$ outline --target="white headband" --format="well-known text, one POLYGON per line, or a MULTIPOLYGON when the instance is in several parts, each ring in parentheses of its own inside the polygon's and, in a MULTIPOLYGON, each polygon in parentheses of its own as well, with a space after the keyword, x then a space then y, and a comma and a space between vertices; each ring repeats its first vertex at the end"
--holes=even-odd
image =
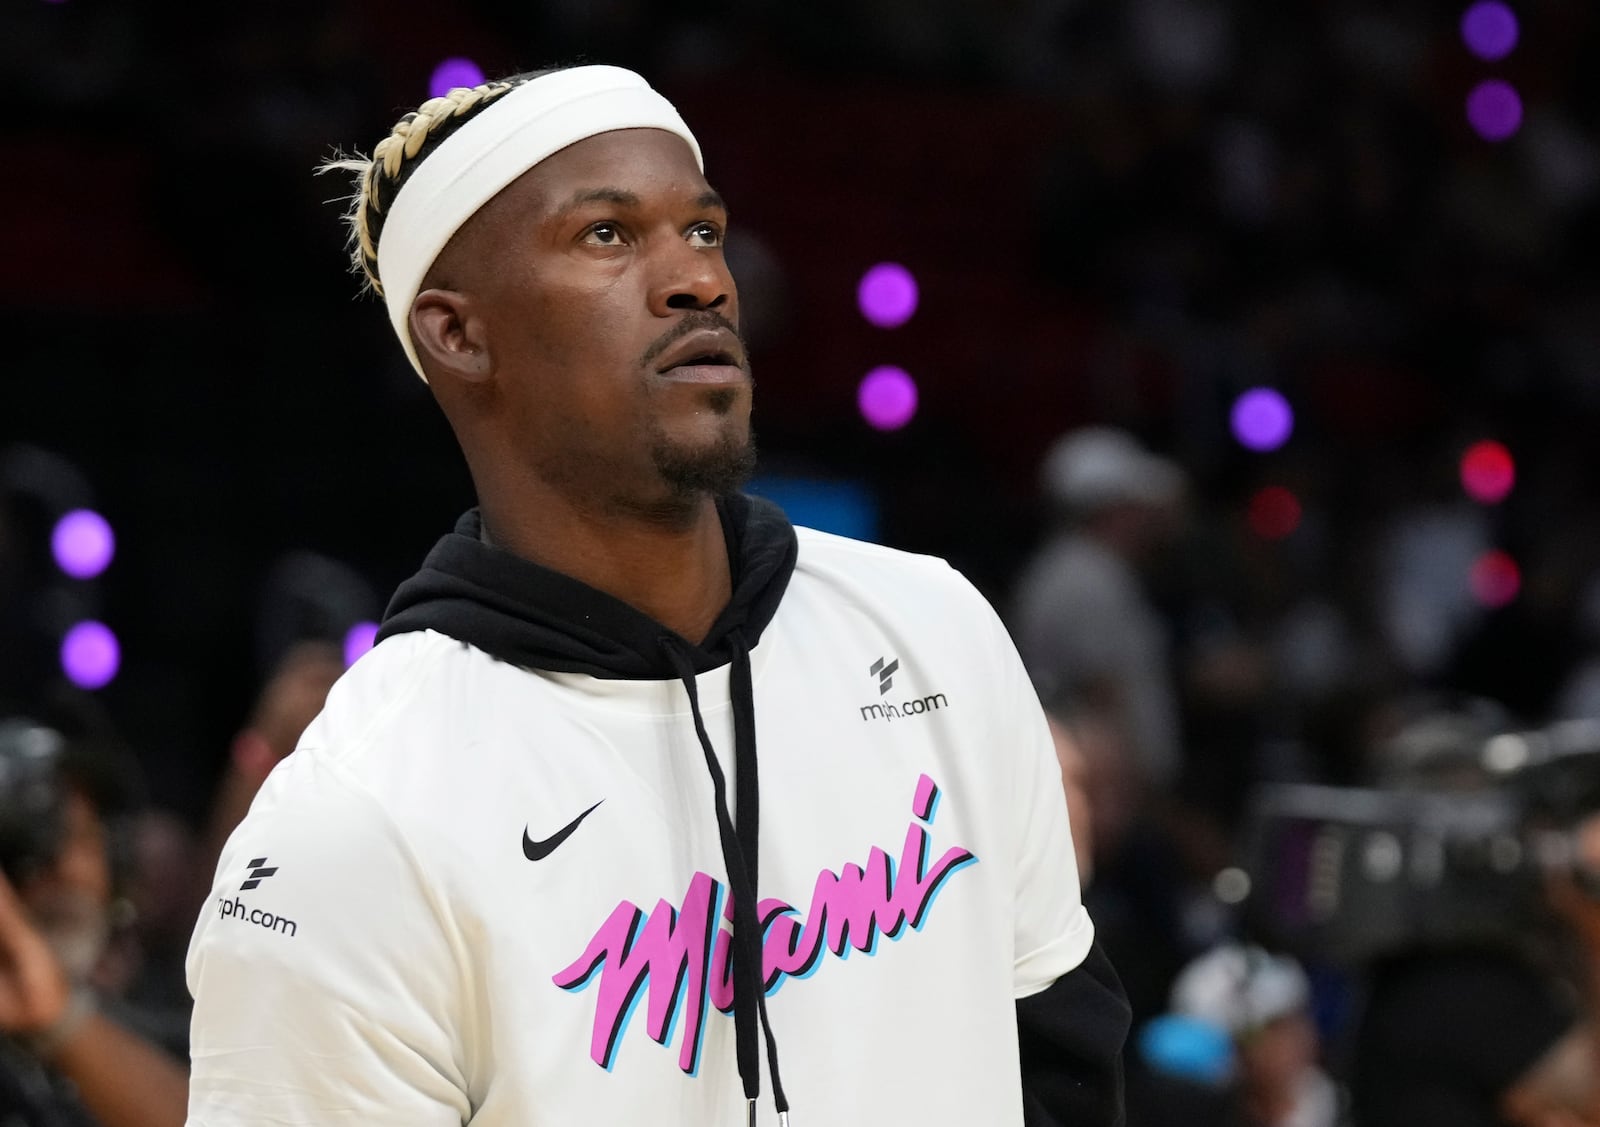
POLYGON ((412 172, 390 205, 378 245, 378 266, 391 323, 414 369, 424 375, 409 330, 409 313, 425 275, 454 233, 481 207, 530 168, 560 150, 599 133, 628 128, 658 128, 683 137, 703 170, 700 147, 673 106, 635 73, 622 68, 596 65, 567 69, 532 79, 497 97, 445 139, 412 172))

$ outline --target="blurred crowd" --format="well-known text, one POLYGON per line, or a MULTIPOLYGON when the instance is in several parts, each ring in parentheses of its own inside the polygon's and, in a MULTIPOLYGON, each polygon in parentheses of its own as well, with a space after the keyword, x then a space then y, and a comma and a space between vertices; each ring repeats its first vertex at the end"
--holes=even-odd
POLYGON ((122 679, 97 696, 62 688, 47 644, 62 609, 39 595, 39 522, 7 496, 0 508, 0 926, 0 1097, 22 1123, 169 1123, 187 1038, 182 953, 221 842, 344 666, 343 631, 376 607, 468 495, 447 437, 372 306, 351 303, 332 188, 306 174, 332 147, 369 145, 420 92, 440 50, 472 56, 491 74, 581 55, 638 67, 709 123, 720 187, 751 232, 740 259, 761 392, 756 422, 770 464, 869 484, 889 543, 945 556, 972 576, 1005 615, 1054 723, 1092 913, 1134 1005, 1129 1124, 1264 1127, 1600 1123, 1559 1109, 1594 1095, 1587 1025, 1598 937, 1584 808, 1559 812, 1564 853, 1543 870, 1523 935, 1401 936, 1342 959, 1274 924, 1253 839, 1264 793, 1302 785, 1383 794, 1445 787, 1410 768, 1436 752, 1472 777, 1461 793, 1504 793, 1480 756, 1497 738, 1600 717, 1600 287, 1592 248, 1600 243, 1599 10, 1583 0, 1528 0, 1516 50, 1492 65, 1465 50, 1452 4, 1339 0, 1292 6, 1217 0, 969 0, 716 4, 685 13, 640 0, 457 6, 349 1, 215 10, 203 28, 180 6, 19 3, 0 42, 0 87, 14 111, 14 174, 0 183, 1 278, 16 375, 0 392, 0 447, 35 442, 72 458, 136 532, 103 597, 134 637, 122 679), (864 265, 893 254, 923 268, 925 311, 888 347, 839 303, 864 265), (900 436, 870 433, 853 414, 854 366, 905 360, 925 387, 923 414, 900 436), (1276 452, 1244 449, 1229 431, 1229 406, 1252 387, 1275 387, 1295 409, 1293 436, 1276 452), (1500 145, 1474 135, 1461 109, 1472 83, 1492 74, 1517 83, 1527 109, 1519 134, 1500 145), (1460 457, 1484 438, 1513 454, 1515 484, 1493 504, 1462 491, 1460 457), (306 546, 353 562, 328 570, 291 553, 306 546), (1480 564, 1495 550, 1513 567, 1486 588, 1480 564), (105 1070, 130 1061, 146 1084, 105 1070), (1271 487, 1280 510, 1251 509, 1271 487))
POLYGON ((1021 573, 1007 611, 1015 637, 1051 716, 1092 916, 1127 986, 1137 1028, 1130 1050, 1130 1123, 1398 1127, 1402 1124, 1590 1124, 1600 1112, 1600 1042, 1591 1019, 1600 954, 1600 716, 1583 705, 1584 664, 1576 663, 1539 713, 1520 713, 1451 679, 1446 662, 1426 672, 1408 663, 1398 619, 1449 637, 1450 621, 1426 621, 1428 595, 1444 617, 1469 609, 1468 553, 1454 561, 1434 547, 1413 564, 1435 574, 1419 587, 1402 566, 1378 573, 1372 605, 1405 607, 1410 617, 1332 618, 1332 608, 1295 609, 1266 640, 1223 620, 1214 633, 1185 634, 1180 624, 1199 613, 1159 582, 1197 536, 1185 471, 1116 428, 1093 426, 1069 432, 1051 450, 1040 475, 1057 523, 1021 573))

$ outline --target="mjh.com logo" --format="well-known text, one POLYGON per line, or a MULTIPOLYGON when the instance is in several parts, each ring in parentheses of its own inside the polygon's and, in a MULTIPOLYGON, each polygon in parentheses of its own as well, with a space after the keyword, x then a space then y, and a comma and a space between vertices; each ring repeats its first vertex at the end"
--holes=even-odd
MULTIPOLYGON (((294 937, 297 933, 296 921, 256 908, 251 908, 236 896, 231 899, 218 897, 219 917, 223 919, 238 918, 248 923, 294 937)), ((250 861, 247 866, 248 875, 240 886, 240 891, 253 890, 278 871, 277 866, 268 866, 266 857, 262 857, 250 861)))
POLYGON ((251 870, 249 876, 240 886, 241 891, 254 889, 260 885, 264 879, 275 874, 277 870, 276 866, 267 867, 265 857, 252 860, 247 867, 251 870))
MULTIPOLYGON (((878 703, 860 706, 860 714, 864 722, 878 719, 890 721, 935 711, 948 706, 948 699, 944 693, 934 693, 926 696, 909 698, 898 703, 878 703)), ((885 696, 893 686, 893 675, 899 670, 900 664, 897 658, 878 657, 869 667, 869 674, 876 678, 880 696, 885 696)))

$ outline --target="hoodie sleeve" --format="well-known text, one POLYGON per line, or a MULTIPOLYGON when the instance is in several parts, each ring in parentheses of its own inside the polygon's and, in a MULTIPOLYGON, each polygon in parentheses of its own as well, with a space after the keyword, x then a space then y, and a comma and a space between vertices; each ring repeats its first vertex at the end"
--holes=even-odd
POLYGON ((1084 907, 1059 765, 1042 708, 1012 644, 999 625, 1004 643, 997 664, 1002 671, 1006 714, 1017 717, 1011 734, 1017 754, 1013 801, 1018 832, 1014 984, 1027 1127, 1119 1127, 1124 1122, 1122 1054, 1132 1016, 1120 979, 1094 937, 1094 927, 1084 907))
POLYGON ((1131 1012, 1120 979, 1097 942, 1083 962, 1042 991, 1016 1002, 1026 1127, 1121 1127, 1125 1123, 1123 1049, 1131 1021, 1131 1012))
POLYGON ((279 766, 222 853, 213 888, 192 937, 186 976, 195 1004, 192 1021, 189 1126, 406 1123, 422 1127, 458 1127, 471 1113, 459 1050, 464 990, 457 945, 433 891, 398 832, 374 798, 304 748, 279 766))

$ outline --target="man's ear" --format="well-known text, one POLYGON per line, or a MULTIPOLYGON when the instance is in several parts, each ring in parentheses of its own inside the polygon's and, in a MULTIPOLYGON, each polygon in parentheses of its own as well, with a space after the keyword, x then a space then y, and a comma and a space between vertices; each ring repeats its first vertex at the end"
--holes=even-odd
POLYGON ((437 374, 470 383, 482 383, 490 377, 492 367, 484 321, 475 313, 472 300, 460 292, 444 289, 427 289, 417 295, 410 312, 410 328, 413 344, 431 381, 437 374))

